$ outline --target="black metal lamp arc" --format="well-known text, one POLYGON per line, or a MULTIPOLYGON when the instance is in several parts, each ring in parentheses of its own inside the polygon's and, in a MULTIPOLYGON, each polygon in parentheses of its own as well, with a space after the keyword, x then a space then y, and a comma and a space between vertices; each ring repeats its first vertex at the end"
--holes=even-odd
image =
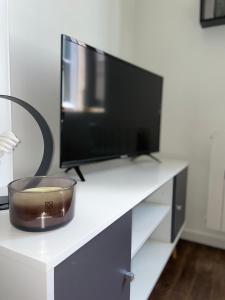
MULTIPOLYGON (((44 147, 43 156, 39 167, 35 174, 35 176, 42 176, 46 175, 48 171, 52 161, 54 145, 53 138, 51 131, 48 124, 42 115, 32 106, 26 102, 18 98, 12 96, 6 95, 0 95, 0 98, 8 100, 17 104, 24 108, 24 109, 30 113, 37 123, 41 131, 43 139, 44 145, 44 147)), ((7 209, 8 209, 8 197, 6 196, 1 196, 0 199, 0 210, 7 209)))

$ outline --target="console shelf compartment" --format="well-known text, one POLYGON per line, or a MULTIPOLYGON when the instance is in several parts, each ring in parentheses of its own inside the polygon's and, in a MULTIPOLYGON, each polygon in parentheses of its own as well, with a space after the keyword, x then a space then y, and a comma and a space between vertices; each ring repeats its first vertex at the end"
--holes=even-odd
POLYGON ((143 201, 143 202, 134 208, 132 214, 133 212, 132 231, 132 244, 131 257, 133 258, 138 251, 148 239, 153 232, 169 212, 170 210, 170 206, 156 203, 152 203, 147 201, 143 201))
POLYGON ((148 240, 135 256, 132 261, 131 269, 134 274, 135 278, 131 285, 131 291, 130 300, 147 300, 154 287, 164 268, 176 244, 179 239, 183 229, 182 227, 174 243, 167 243, 151 239, 148 240))

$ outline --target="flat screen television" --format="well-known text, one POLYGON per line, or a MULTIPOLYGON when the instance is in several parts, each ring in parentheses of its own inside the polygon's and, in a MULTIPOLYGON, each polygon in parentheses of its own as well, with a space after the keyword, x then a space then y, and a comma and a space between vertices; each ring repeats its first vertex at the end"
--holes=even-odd
POLYGON ((146 154, 159 151, 160 127, 163 77, 155 74, 129 63, 115 57, 68 36, 62 34, 61 39, 61 126, 60 149, 60 167, 65 168, 72 167, 91 162, 121 157, 125 155, 130 156, 137 156, 141 154, 146 154))

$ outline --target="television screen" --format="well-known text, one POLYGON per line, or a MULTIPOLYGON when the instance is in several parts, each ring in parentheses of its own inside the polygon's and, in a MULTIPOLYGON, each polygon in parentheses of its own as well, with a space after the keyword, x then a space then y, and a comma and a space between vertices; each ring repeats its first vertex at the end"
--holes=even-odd
POLYGON ((93 161, 109 159, 119 157, 124 155, 135 156, 142 154, 148 154, 159 150, 160 127, 162 88, 163 78, 157 75, 112 56, 100 50, 96 49, 66 35, 62 35, 61 42, 61 130, 60 163, 61 167, 79 166, 81 164, 93 161))

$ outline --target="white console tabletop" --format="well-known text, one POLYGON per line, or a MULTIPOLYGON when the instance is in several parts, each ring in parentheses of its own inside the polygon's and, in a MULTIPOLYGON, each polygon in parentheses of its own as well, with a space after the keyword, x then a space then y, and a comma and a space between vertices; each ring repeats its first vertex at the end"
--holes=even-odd
POLYGON ((0 212, 0 255, 2 258, 5 256, 13 260, 18 260, 23 263, 46 271, 54 267, 65 259, 81 247, 115 221, 135 206, 169 180, 188 165, 187 162, 175 160, 165 160, 160 164, 147 157, 143 157, 135 160, 124 159, 109 161, 82 168, 86 181, 77 183, 75 218, 70 223, 63 227, 55 230, 41 233, 34 233, 24 232, 15 228, 10 224, 9 219, 8 211, 4 211, 0 212))

